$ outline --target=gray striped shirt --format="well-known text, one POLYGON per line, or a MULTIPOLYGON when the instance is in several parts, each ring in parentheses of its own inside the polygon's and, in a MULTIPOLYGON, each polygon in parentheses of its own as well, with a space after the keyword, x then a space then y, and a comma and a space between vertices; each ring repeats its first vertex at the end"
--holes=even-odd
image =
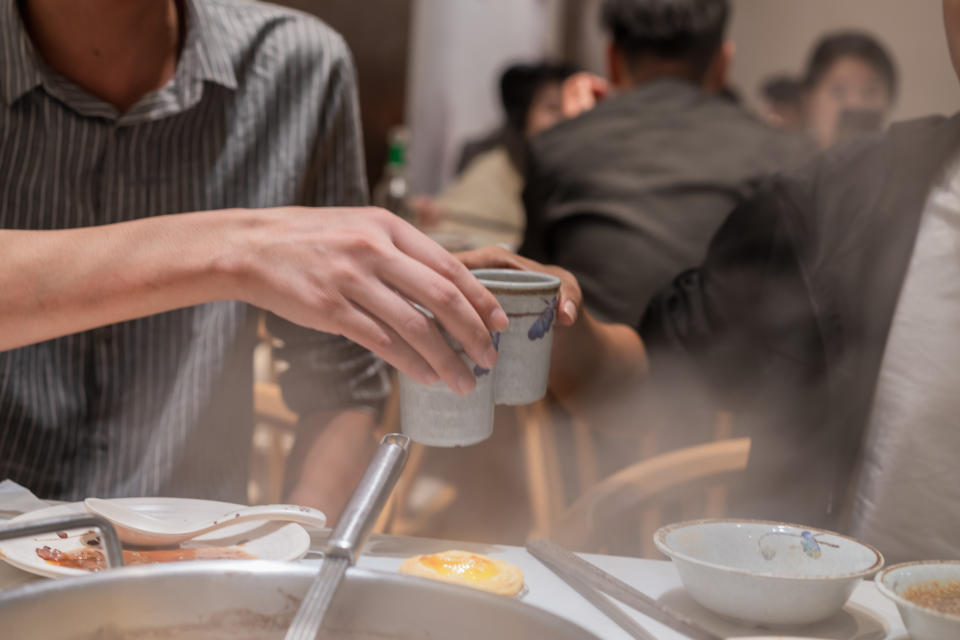
MULTIPOLYGON (((319 21, 298 12, 244 0, 186 0, 186 37, 174 79, 123 114, 52 71, 35 53, 14 0, 0 0, 0 227, 22 229, 72 228, 194 210, 289 205, 348 205, 365 203, 366 193, 353 66, 342 38, 319 21)), ((175 495, 245 501, 252 422, 252 355, 258 311, 238 302, 221 302, 170 312, 0 353, 0 479, 10 477, 47 498, 76 499, 87 496, 175 495)), ((384 365, 370 353, 340 337, 311 332, 271 316, 268 326, 284 344, 279 356, 290 364, 281 381, 288 404, 301 414, 377 404, 390 389, 384 365)))

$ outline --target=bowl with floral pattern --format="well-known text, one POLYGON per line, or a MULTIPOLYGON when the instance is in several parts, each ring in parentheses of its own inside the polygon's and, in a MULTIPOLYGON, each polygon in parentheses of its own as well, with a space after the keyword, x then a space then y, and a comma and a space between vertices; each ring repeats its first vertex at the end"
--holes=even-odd
POLYGON ((847 536, 807 526, 765 521, 730 519, 713 519, 678 523, 663 527, 654 534, 654 542, 658 549, 673 560, 685 589, 694 600, 717 614, 751 624, 771 626, 795 626, 809 624, 829 617, 841 610, 859 581, 871 576, 882 568, 885 559, 875 548, 847 536))

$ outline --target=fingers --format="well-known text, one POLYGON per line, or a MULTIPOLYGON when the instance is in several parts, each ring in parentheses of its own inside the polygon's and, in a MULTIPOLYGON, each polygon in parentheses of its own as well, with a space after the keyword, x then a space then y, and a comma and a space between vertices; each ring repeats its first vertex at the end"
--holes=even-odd
POLYGON ((346 338, 377 354, 390 364, 421 384, 432 385, 441 379, 423 357, 394 330, 378 319, 352 303, 346 302, 346 308, 342 311, 343 325, 341 334, 346 338))
MULTIPOLYGON (((503 331, 508 323, 508 319, 496 299, 469 271, 463 264, 434 242, 408 224, 400 224, 393 238, 396 245, 402 252, 433 271, 443 279, 453 283, 472 308, 488 331, 503 331)), ((443 325, 467 348, 467 352, 479 365, 484 363, 474 358, 475 354, 468 345, 474 345, 473 340, 467 337, 468 343, 451 330, 462 325, 476 332, 477 328, 472 316, 463 308, 458 305, 453 317, 457 322, 443 325)), ((435 296, 429 295, 427 300, 415 299, 435 313, 439 312, 426 303, 444 303, 445 291, 437 291, 442 299, 436 300, 435 296)), ((484 346, 492 346, 489 336, 485 333, 484 346)), ((398 268, 410 265, 403 264, 394 265, 398 268)), ((436 280, 430 277, 429 282, 436 284, 436 280)), ((379 274, 384 278, 390 274, 379 274)), ((437 289, 442 289, 442 285, 437 285, 437 289)))
POLYGON ((587 72, 582 72, 569 77, 563 83, 561 89, 561 107, 565 118, 572 118, 578 116, 582 113, 590 110, 595 106, 597 101, 598 91, 605 91, 598 82, 599 78, 587 72))
POLYGON ((601 101, 607 97, 611 92, 611 85, 606 79, 600 76, 589 74, 589 79, 590 89, 594 99, 594 103, 601 101))
POLYGON ((478 364, 489 369, 497 362, 497 353, 492 343, 489 330, 482 322, 474 309, 456 286, 425 266, 409 258, 404 258, 392 267, 389 274, 378 275, 405 296, 419 303, 434 313, 438 323, 446 329, 463 347, 469 357, 478 364))
POLYGON ((559 278, 561 282, 560 293, 558 297, 557 319, 561 325, 568 326, 575 322, 582 304, 582 292, 575 276, 564 269, 554 266, 547 266, 515 254, 499 247, 487 247, 456 254, 454 256, 470 269, 491 268, 507 268, 551 274, 559 278))
POLYGON ((477 249, 455 253, 454 257, 469 269, 496 268, 504 268, 523 269, 520 256, 498 246, 490 246, 477 249))
MULTIPOLYGON (((354 291, 348 292, 352 301, 377 318, 389 318, 392 329, 398 336, 401 342, 416 353, 421 360, 451 389, 462 394, 468 394, 474 389, 476 382, 474 375, 441 335, 435 322, 427 317, 395 292, 381 285, 359 287, 354 291)), ((493 366, 476 360, 484 366, 493 366)))
POLYGON ((560 295, 558 301, 558 312, 557 317, 560 324, 564 326, 572 325, 576 321, 582 302, 582 292, 576 279, 570 272, 559 268, 553 268, 552 274, 558 277, 561 281, 560 295))

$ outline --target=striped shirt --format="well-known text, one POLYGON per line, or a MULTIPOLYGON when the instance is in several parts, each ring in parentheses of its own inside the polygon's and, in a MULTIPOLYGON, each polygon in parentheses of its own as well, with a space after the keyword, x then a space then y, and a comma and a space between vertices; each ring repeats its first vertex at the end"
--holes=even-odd
MULTIPOLYGON (((354 72, 348 51, 340 36, 316 19, 291 10, 245 0, 186 0, 186 37, 172 81, 122 114, 57 74, 35 52, 14 0, 0 2, 0 228, 54 229, 96 225, 180 212, 238 207, 364 204, 366 197, 354 72)), ((76 499, 86 496, 174 495, 246 502, 247 468, 252 432, 252 354, 259 311, 239 302, 218 302, 170 312, 0 353, 0 479, 10 477, 47 498, 76 499)), ((278 356, 290 363, 281 380, 288 406, 302 414, 378 404, 390 389, 384 364, 370 353, 340 337, 309 331, 271 316, 267 324, 284 345, 278 356)))

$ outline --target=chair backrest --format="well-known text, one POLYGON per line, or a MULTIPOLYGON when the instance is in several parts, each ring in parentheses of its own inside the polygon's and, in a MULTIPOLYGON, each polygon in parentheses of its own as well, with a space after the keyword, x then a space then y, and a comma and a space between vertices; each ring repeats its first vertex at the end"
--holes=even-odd
MULTIPOLYGON (((557 521, 551 528, 551 538, 567 547, 583 551, 607 550, 598 546, 597 536, 616 528, 619 520, 622 524, 629 522, 625 514, 636 514, 648 509, 656 509, 674 496, 681 496, 693 489, 702 489, 705 506, 703 517, 720 516, 725 508, 725 492, 719 485, 747 467, 750 448, 750 438, 740 438, 709 443, 661 454, 639 462, 612 475, 598 483, 577 500, 557 521)), ((639 541, 644 549, 650 548, 639 541)))

